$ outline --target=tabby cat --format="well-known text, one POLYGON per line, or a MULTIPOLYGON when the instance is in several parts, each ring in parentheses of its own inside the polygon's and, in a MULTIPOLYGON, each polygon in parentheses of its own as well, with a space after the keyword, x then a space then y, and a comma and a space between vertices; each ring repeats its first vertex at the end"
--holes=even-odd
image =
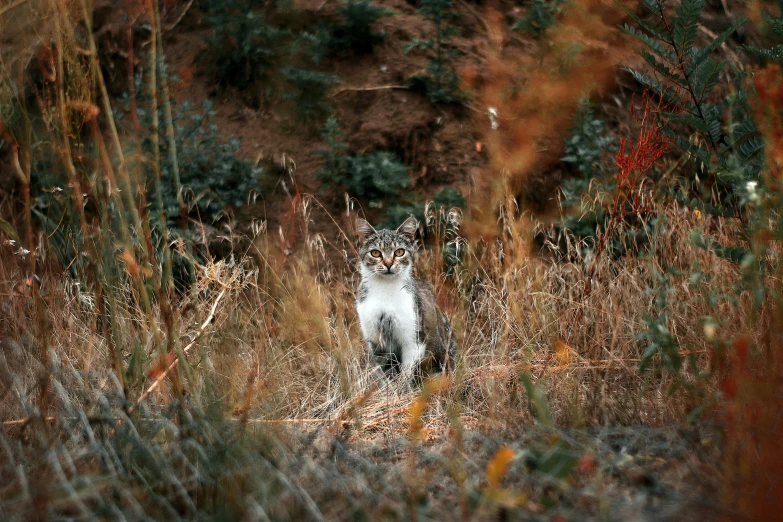
POLYGON ((419 375, 452 369, 454 363, 456 346, 447 316, 438 308, 433 291, 427 283, 416 278, 413 272, 416 247, 415 236, 418 221, 412 216, 395 230, 384 229, 376 230, 365 219, 358 218, 357 227, 361 242, 359 250, 359 267, 361 278, 356 295, 356 307, 363 335, 366 341, 372 358, 389 375, 404 372, 419 375))

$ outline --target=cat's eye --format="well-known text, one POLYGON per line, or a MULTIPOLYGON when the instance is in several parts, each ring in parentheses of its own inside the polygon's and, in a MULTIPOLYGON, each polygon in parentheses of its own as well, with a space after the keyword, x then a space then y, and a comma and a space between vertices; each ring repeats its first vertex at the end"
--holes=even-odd
POLYGON ((379 250, 375 249, 370 251, 370 253, 372 257, 379 258, 381 257, 381 253, 379 250))
POLYGON ((401 248, 395 251, 395 257, 401 257, 405 254, 405 250, 401 248))

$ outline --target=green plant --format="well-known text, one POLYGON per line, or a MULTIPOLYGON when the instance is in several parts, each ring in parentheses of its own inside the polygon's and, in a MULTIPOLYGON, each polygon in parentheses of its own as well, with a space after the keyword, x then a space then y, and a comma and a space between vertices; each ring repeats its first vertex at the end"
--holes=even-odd
POLYGON ((449 24, 449 20, 457 16, 453 9, 452 0, 422 0, 416 12, 433 24, 435 32, 431 40, 414 39, 403 48, 404 55, 417 48, 424 50, 429 58, 426 74, 412 78, 412 87, 422 89, 433 103, 448 103, 460 97, 459 80, 455 72, 452 59, 456 52, 450 42, 453 37, 459 33, 459 29, 449 24))
POLYGON ((401 191, 409 186, 411 182, 408 173, 411 168, 403 164, 395 154, 387 151, 380 151, 366 155, 346 155, 347 144, 341 141, 344 136, 335 117, 331 116, 322 128, 322 138, 327 145, 326 149, 316 150, 325 160, 317 176, 326 186, 339 187, 351 195, 370 200, 376 204, 383 204, 383 200, 397 197, 401 191))
POLYGON ((341 81, 339 76, 306 69, 287 67, 280 70, 283 76, 290 86, 284 96, 288 100, 290 100, 301 121, 308 123, 321 121, 331 113, 330 103, 326 99, 331 89, 341 81))
POLYGON ((523 31, 535 36, 540 36, 550 27, 555 23, 557 14, 563 9, 564 0, 533 0, 526 17, 515 22, 510 28, 515 31, 523 31))
POLYGON ((216 80, 222 85, 230 85, 242 89, 268 79, 275 70, 280 59, 285 55, 283 46, 290 36, 290 32, 278 28, 269 23, 261 10, 266 3, 255 0, 245 1, 239 0, 208 0, 206 8, 208 14, 204 20, 213 28, 213 34, 207 37, 208 48, 206 54, 216 80))
POLYGON ((611 169, 607 164, 607 158, 617 150, 616 137, 606 129, 606 122, 596 117, 592 106, 586 100, 578 109, 568 136, 565 140, 565 155, 559 159, 565 163, 573 165, 581 177, 585 179, 602 177, 611 169))
POLYGON ((348 0, 340 4, 337 9, 342 20, 328 29, 327 45, 331 53, 348 52, 358 55, 371 53, 375 45, 385 38, 385 33, 373 31, 373 26, 380 18, 392 15, 394 12, 386 8, 374 4, 368 0, 348 0))
MULTIPOLYGON (((769 61, 780 64, 783 63, 783 45, 777 44, 772 47, 762 48, 746 45, 741 47, 762 60, 769 61)), ((773 35, 779 38, 783 36, 783 16, 775 18, 763 9, 761 13, 762 20, 771 31, 773 35)))
MULTIPOLYGON (((217 123, 213 120, 216 114, 212 107, 211 101, 207 99, 202 102, 200 111, 194 110, 189 102, 183 102, 177 109, 174 120, 176 135, 176 146, 179 163, 186 166, 180 173, 182 187, 192 212, 197 209, 197 216, 210 222, 218 221, 224 216, 227 209, 242 207, 251 191, 258 190, 263 169, 255 167, 252 161, 240 159, 236 155, 240 147, 239 138, 230 137, 226 140, 220 138, 217 123)), ((171 225, 177 214, 177 196, 170 183, 164 183, 162 187, 164 205, 171 225)), ((165 155, 160 167, 164 179, 170 180, 172 166, 165 143, 161 150, 165 155)), ((145 139, 145 148, 151 145, 145 139)))
POLYGON ((346 136, 340 128, 339 122, 335 116, 331 114, 322 128, 321 135, 322 139, 326 144, 327 149, 319 149, 314 152, 323 157, 323 163, 317 177, 327 184, 332 184, 342 176, 346 170, 348 145, 341 140, 346 136))
POLYGON ((747 98, 748 93, 742 83, 744 75, 739 72, 735 93, 718 102, 715 91, 720 77, 727 64, 726 60, 716 60, 710 56, 747 20, 743 16, 702 48, 695 45, 699 21, 704 5, 704 0, 686 0, 680 3, 672 15, 667 11, 665 0, 643 0, 642 4, 653 14, 655 21, 651 22, 641 18, 630 10, 625 10, 639 27, 626 24, 621 29, 641 42, 647 48, 639 52, 655 73, 654 77, 632 69, 628 69, 638 82, 665 100, 665 110, 660 112, 660 117, 675 124, 683 124, 701 137, 698 141, 669 130, 675 144, 698 163, 692 177, 681 184, 678 198, 689 205, 691 201, 686 195, 697 189, 698 208, 704 212, 741 217, 743 213, 741 201, 748 182, 758 181, 763 162, 762 149, 763 145, 750 114, 747 98), (698 193, 697 171, 700 178, 709 176, 717 185, 704 193, 698 193), (710 201, 712 193, 718 195, 717 202, 710 201), (724 119, 731 122, 724 127, 724 119))
MULTIPOLYGON (((561 157, 561 161, 574 167, 574 175, 563 180, 560 187, 562 207, 567 211, 555 226, 557 233, 566 232, 581 240, 585 250, 594 250, 598 244, 599 238, 608 228, 613 212, 609 207, 612 202, 611 195, 620 190, 628 190, 628 187, 618 187, 617 165, 609 162, 610 155, 618 153, 617 138, 606 129, 606 123, 595 116, 594 110, 586 100, 578 109, 569 135, 565 140, 565 156, 561 157)), ((643 220, 629 218, 623 220, 623 225, 612 236, 605 239, 607 252, 615 258, 643 246, 655 228, 657 221, 654 216, 646 216, 643 220)), ((626 203, 619 210, 626 214, 626 203)))
MULTIPOLYGON (((388 205, 386 210, 383 215, 381 223, 382 226, 396 226, 408 217, 412 215, 417 218, 420 222, 425 223, 429 220, 426 212, 428 204, 421 201, 416 201, 411 203, 401 202, 397 201, 388 205)), ((443 209, 447 211, 452 208, 464 208, 466 202, 464 196, 456 189, 452 187, 446 187, 436 194, 429 204, 435 209, 443 209)))
MULTIPOLYGON (((732 87, 731 95, 718 97, 718 78, 727 63, 709 57, 746 19, 741 18, 701 49, 694 45, 703 3, 698 0, 684 0, 670 16, 663 1, 642 1, 655 14, 657 25, 632 15, 641 30, 625 25, 624 30, 646 44, 642 56, 657 73, 656 79, 634 70, 635 78, 658 94, 668 105, 669 110, 660 114, 664 122, 676 124, 669 127, 670 138, 696 161, 700 179, 709 178, 711 197, 696 189, 699 179, 688 179, 674 197, 692 207, 700 222, 709 213, 715 220, 732 221, 730 238, 718 242, 711 227, 695 225, 690 234, 690 244, 733 265, 739 274, 732 292, 717 293, 704 284, 708 276, 695 260, 688 271, 669 266, 652 290, 655 294, 655 312, 645 316, 646 329, 636 338, 648 342, 639 367, 644 371, 657 363, 672 376, 675 386, 684 386, 703 402, 691 412, 693 418, 704 409, 704 401, 729 403, 741 395, 742 409, 755 400, 756 407, 770 407, 766 393, 781 386, 780 368, 768 372, 780 344, 769 340, 780 333, 779 256, 773 254, 781 242, 780 186, 781 114, 779 90, 783 82, 778 65, 755 73, 751 85, 742 71, 734 71, 739 80, 732 87), (669 327, 674 305, 668 297, 676 286, 675 278, 686 280, 689 287, 704 290, 695 298, 706 310, 691 327, 702 327, 709 351, 710 368, 701 369, 692 350, 669 327), (749 333, 739 325, 722 323, 718 318, 730 308, 741 308, 751 324, 749 333), (717 382, 718 387, 700 386, 702 381, 717 382), (676 133, 677 126, 688 128, 687 133, 676 133), (684 352, 691 364, 683 365, 684 352), (759 348, 754 354, 754 335, 759 348)), ((779 49, 748 49, 756 54, 776 62, 779 49)))
MULTIPOLYGON (((223 218, 229 208, 238 208, 245 204, 250 192, 260 190, 259 184, 264 173, 263 168, 255 166, 253 161, 236 157, 241 145, 239 138, 231 136, 227 138, 221 137, 211 100, 205 99, 197 110, 188 99, 178 104, 172 114, 173 151, 164 127, 159 127, 157 141, 162 201, 168 224, 173 229, 176 224, 180 213, 174 179, 174 156, 171 152, 176 152, 176 163, 185 167, 179 169, 179 179, 183 196, 191 216, 212 224, 223 218)), ((143 162, 150 205, 156 200, 156 170, 151 162, 143 162)), ((143 85, 146 75, 138 74, 135 79, 136 105, 142 107, 151 101, 143 85)), ((141 151, 152 158, 155 153, 155 136, 150 133, 141 137, 141 151)), ((139 114, 141 128, 153 128, 153 111, 141 109, 139 114)), ((115 111, 114 117, 120 123, 128 126, 128 132, 134 131, 122 111, 115 111)), ((127 95, 119 100, 126 111, 131 110, 131 103, 127 95)), ((178 78, 168 74, 165 68, 161 71, 169 81, 178 82, 178 78)), ((158 109, 158 121, 164 121, 163 107, 158 109)), ((138 144, 131 142, 131 148, 138 144)))
POLYGON ((410 167, 402 163, 395 153, 384 151, 379 151, 370 154, 350 156, 346 158, 346 172, 344 177, 337 179, 338 183, 347 186, 352 194, 371 200, 381 200, 385 198, 397 197, 403 189, 409 187, 411 182, 408 174, 410 167))

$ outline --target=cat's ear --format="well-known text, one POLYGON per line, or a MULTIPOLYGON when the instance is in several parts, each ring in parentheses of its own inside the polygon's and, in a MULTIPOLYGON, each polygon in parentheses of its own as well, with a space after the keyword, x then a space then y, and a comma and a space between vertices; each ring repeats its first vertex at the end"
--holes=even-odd
POLYGON ((407 219, 398 227, 397 232, 407 237, 412 241, 415 239, 415 235, 418 227, 418 222, 414 216, 411 216, 407 219))
POLYGON ((362 242, 368 236, 376 233, 376 231, 365 219, 361 218, 357 218, 356 225, 357 231, 362 242))

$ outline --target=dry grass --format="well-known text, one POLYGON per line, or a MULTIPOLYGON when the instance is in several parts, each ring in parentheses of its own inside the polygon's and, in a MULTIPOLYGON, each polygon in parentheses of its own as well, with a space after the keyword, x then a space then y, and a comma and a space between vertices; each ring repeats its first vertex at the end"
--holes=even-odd
MULTIPOLYGON (((577 245, 506 268, 501 260, 502 244, 462 243, 467 250, 464 263, 448 276, 434 247, 423 249, 418 272, 430 278, 457 331, 461 351, 455 372, 438 386, 426 385, 424 394, 405 380, 387 381, 368 365, 353 308, 351 267, 317 252, 307 253, 306 214, 298 213, 303 249, 274 268, 255 259, 280 259, 263 233, 253 241, 254 255, 199 266, 197 286, 177 303, 178 340, 196 345, 130 416, 127 411, 158 378, 161 366, 149 324, 166 333, 163 317, 144 314, 131 287, 115 289, 119 297, 111 342, 102 328, 94 294, 55 273, 43 277, 38 299, 32 294, 15 295, 15 288, 24 275, 24 264, 5 249, 0 275, 2 355, 0 371, 6 386, 0 406, 0 439, 5 445, 26 432, 34 437, 26 448, 9 453, 31 465, 50 470, 53 457, 63 463, 54 486, 46 486, 31 475, 5 475, 6 513, 91 513, 97 504, 125 512, 174 516, 157 505, 172 498, 165 488, 183 492, 173 509, 186 519, 225 504, 238 516, 261 508, 273 519, 345 519, 359 506, 368 513, 415 511, 404 495, 431 494, 440 519, 471 512, 474 520, 492 519, 499 504, 541 511, 523 492, 504 500, 486 486, 469 454, 485 460, 503 448, 491 439, 525 431, 528 443, 511 452, 519 456, 542 442, 568 436, 537 431, 532 405, 520 377, 528 374, 545 394, 555 426, 585 428, 619 424, 657 426, 679 423, 696 404, 697 398, 668 392, 673 380, 654 371, 639 375, 639 360, 645 346, 633 337, 644 327, 641 316, 654 311, 653 296, 647 292, 664 264, 686 264, 706 254, 689 245, 688 230, 704 224, 685 211, 665 208, 669 228, 653 240, 653 254, 599 261, 593 292, 580 301, 585 267, 577 245), (157 465, 142 464, 131 481, 95 465, 93 458, 109 460, 123 447, 147 448, 157 465), (60 433, 72 442, 54 446, 43 462, 36 456, 49 434, 60 433), (579 308, 583 312, 567 347, 559 341, 561 329, 579 308), (126 370, 124 392, 110 346, 119 347, 126 370), (475 449, 461 447, 470 432, 490 437, 475 449), (42 368, 41 349, 49 349, 52 370, 42 368), (481 492, 479 505, 469 509, 468 491, 481 492), (291 433, 311 433, 300 442, 288 442, 291 433), (42 374, 50 376, 48 391, 40 386, 42 374), (124 491, 120 501, 111 500, 110 491, 124 491), (43 497, 24 492, 26 487, 45 492, 43 497), (208 462, 221 462, 217 478, 208 462), (365 450, 345 454, 344 444, 365 450), (214 319, 198 334, 214 309, 214 319), (449 490, 435 496, 432 487, 449 490), (212 502, 205 491, 218 491, 212 502), (362 452, 381 452, 379 459, 362 452)), ((693 352, 708 348, 703 333, 693 329, 693 317, 709 313, 697 291, 685 284, 674 287, 670 328, 693 352)), ((726 262, 713 260, 704 291, 729 291, 737 271, 726 262)), ((515 488, 544 496, 552 478, 521 476, 515 488)), ((567 488, 577 505, 609 506, 609 500, 567 488)), ((570 450, 588 455, 605 450, 601 441, 569 444, 570 450)), ((690 464, 698 473, 677 480, 708 481, 717 477, 700 463, 690 464)), ((731 308, 723 317, 741 325, 743 315, 731 308)), ((622 457, 602 452, 603 466, 622 457)))
MULTIPOLYGON (((685 268, 699 258, 709 278, 697 290, 684 284, 673 287, 670 329, 682 345, 697 353, 709 348, 702 332, 693 329, 693 318, 720 313, 724 320, 743 329, 744 316, 736 309, 708 310, 698 292, 730 292, 738 273, 735 267, 690 245, 690 228, 707 225, 682 209, 664 209, 667 232, 654 237, 649 254, 598 260, 593 292, 583 299, 584 267, 579 244, 571 239, 567 252, 556 248, 554 238, 543 247, 551 254, 505 268, 500 259, 503 246, 460 241, 466 251, 464 263, 450 276, 431 247, 422 250, 418 267, 422 275, 442 274, 432 282, 453 323, 459 340, 460 354, 451 385, 426 421, 444 435, 447 409, 457 404, 466 424, 500 430, 532 422, 519 372, 529 372, 545 389, 556 424, 563 426, 592 426, 602 424, 634 424, 661 425, 681 419, 691 406, 686 397, 674 400, 666 392, 672 381, 659 375, 638 373, 639 362, 645 345, 634 337, 645 328, 642 316, 656 312, 650 291, 665 266, 685 268), (579 308, 581 320, 572 326, 569 346, 559 341, 561 330, 579 308)), ((306 246, 277 268, 258 266, 249 256, 213 262, 198 269, 199 279, 194 291, 179 301, 179 337, 184 344, 194 337, 222 291, 225 295, 215 308, 214 318, 188 355, 183 388, 200 404, 208 393, 218 393, 227 407, 247 408, 251 419, 332 421, 349 418, 358 422, 359 435, 405 427, 407 409, 418 392, 403 380, 379 381, 367 361, 353 307, 351 267, 328 259, 325 249, 307 253, 306 246), (248 376, 257 375, 246 403, 248 376)), ((95 295, 77 284, 52 275, 43 279, 41 289, 47 333, 45 343, 63 366, 78 372, 104 371, 113 367, 108 340, 100 328, 95 295)), ((118 311, 114 343, 121 348, 128 372, 128 399, 132 401, 158 377, 149 326, 129 287, 118 292, 126 297, 118 311)), ((23 278, 23 270, 6 249, 2 272, 4 302, 3 337, 24 340, 35 317, 31 296, 14 296, 14 288, 23 278)), ((30 349, 26 354, 24 382, 31 383, 40 370, 30 349)), ((148 401, 163 406, 174 398, 166 383, 148 401)), ((274 252, 264 251, 264 233, 253 242, 257 260, 275 258, 274 252)), ((306 215, 299 213, 303 245, 308 245, 306 215)), ((7 409, 4 418, 25 416, 19 407, 7 409)), ((155 315, 156 327, 164 335, 163 318, 155 315)))
MULTIPOLYGON (((527 504, 527 499, 498 488, 510 458, 535 455, 493 447, 487 482, 465 474, 483 469, 467 456, 466 433, 498 436, 543 426, 535 437, 570 458, 596 449, 568 439, 562 430, 624 425, 666 426, 679 423, 717 389, 713 380, 671 394, 674 384, 696 381, 698 371, 709 369, 713 335, 699 327, 698 318, 710 315, 737 332, 755 332, 746 294, 711 304, 710 296, 734 294, 739 268, 692 244, 691 230, 707 231, 719 244, 732 244, 737 225, 718 218, 703 219, 669 200, 653 204, 659 222, 646 247, 613 259, 606 250, 593 259, 583 243, 518 210, 516 195, 539 158, 538 144, 561 134, 578 99, 608 84, 613 58, 627 51, 622 41, 609 51, 599 44, 613 18, 597 4, 569 11, 532 89, 515 96, 517 64, 504 67, 500 50, 491 61, 493 75, 481 98, 504 114, 524 114, 527 119, 505 120, 501 132, 489 139, 492 171, 476 173, 468 219, 449 209, 431 209, 416 270, 432 284, 458 338, 459 356, 453 373, 420 388, 403 379, 388 380, 368 364, 354 309, 354 240, 347 227, 334 239, 312 232, 315 219, 349 224, 355 215, 330 216, 312 195, 292 194, 279 231, 257 222, 249 238, 226 226, 225 234, 236 247, 232 256, 196 265, 193 286, 173 293, 166 241, 149 233, 150 218, 137 182, 144 175, 116 157, 128 145, 99 125, 94 107, 104 107, 102 124, 111 122, 100 70, 81 58, 75 33, 78 21, 52 3, 42 5, 66 49, 52 64, 77 76, 67 82, 61 73, 36 101, 43 108, 51 156, 63 165, 73 187, 85 187, 97 208, 117 211, 83 210, 81 190, 74 191, 80 235, 71 246, 79 253, 70 273, 63 272, 48 237, 21 240, 39 247, 32 259, 0 232, 0 446, 11 464, 0 466, 0 515, 35 518, 104 512, 193 519, 203 510, 265 519, 348 518, 359 498, 368 511, 379 516, 376 494, 409 496, 390 502, 416 517, 419 494, 438 487, 421 461, 423 448, 435 448, 438 469, 454 483, 456 502, 466 520, 475 499, 477 519, 487 519, 498 510, 527 504), (705 277, 695 286, 683 275, 672 277, 667 299, 669 331, 696 363, 675 379, 656 363, 645 374, 638 371, 647 343, 638 339, 647 316, 659 313, 653 291, 669 268, 689 274, 698 265, 705 277), (344 444, 379 445, 393 467, 394 485, 375 488, 380 468, 345 450, 344 444), (572 51, 569 27, 587 51, 572 77, 555 67, 572 51), (444 245, 457 245, 462 255, 455 268, 444 262, 444 245), (80 142, 97 144, 95 157, 72 157, 80 142), (287 437, 304 433, 306 448, 322 455, 312 459, 287 437), (363 471, 355 478, 335 455, 363 471), (124 192, 101 190, 119 180, 124 192), (531 246, 534 234, 544 240, 539 252, 531 246)), ((544 474, 529 491, 566 490, 565 482, 544 474)), ((18 220, 32 236, 29 204, 18 220)), ((175 240, 176 251, 186 259, 190 252, 184 240, 175 240)), ((22 160, 30 155, 32 143, 21 143, 22 160)), ((585 476, 591 474, 590 461, 579 460, 585 476)))

